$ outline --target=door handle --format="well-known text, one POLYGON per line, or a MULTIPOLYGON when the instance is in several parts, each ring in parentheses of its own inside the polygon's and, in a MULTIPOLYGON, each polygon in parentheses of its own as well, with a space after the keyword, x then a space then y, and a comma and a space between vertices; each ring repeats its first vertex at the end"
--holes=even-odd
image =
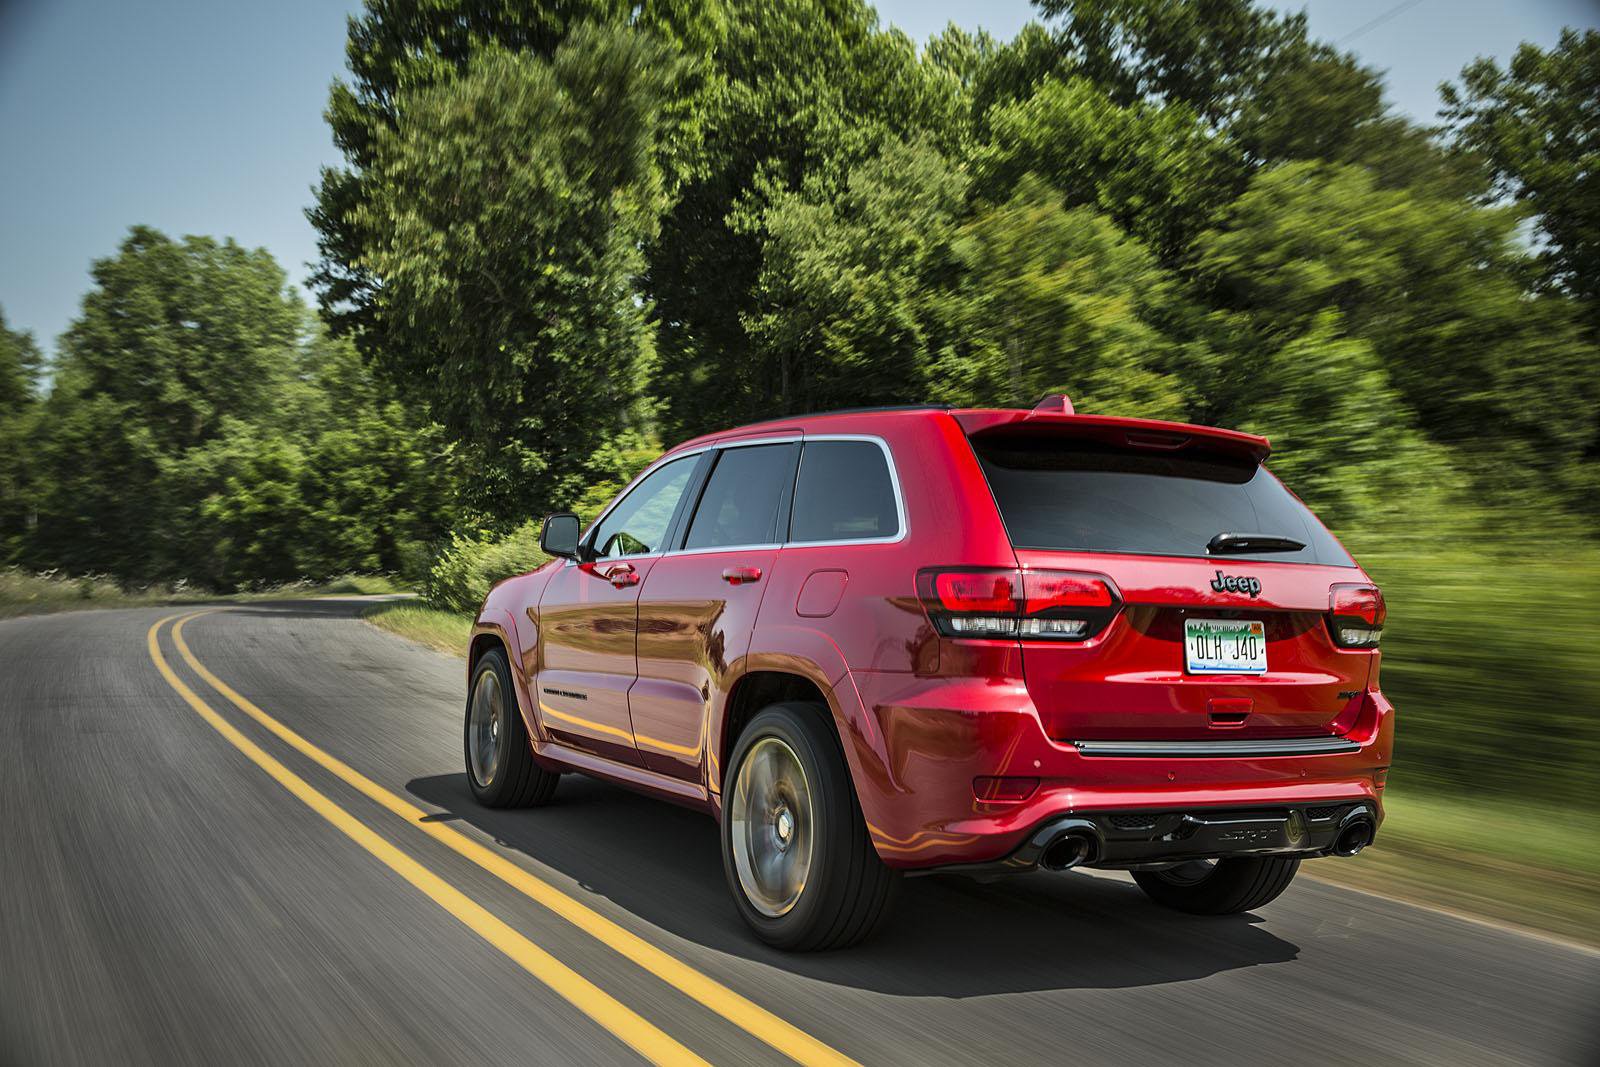
POLYGON ((722 572, 722 579, 735 586, 745 584, 754 583, 761 578, 762 572, 759 567, 749 566, 725 568, 722 572))
POLYGON ((637 573, 631 565, 625 564, 620 564, 606 571, 603 576, 618 589, 639 584, 639 579, 637 573))

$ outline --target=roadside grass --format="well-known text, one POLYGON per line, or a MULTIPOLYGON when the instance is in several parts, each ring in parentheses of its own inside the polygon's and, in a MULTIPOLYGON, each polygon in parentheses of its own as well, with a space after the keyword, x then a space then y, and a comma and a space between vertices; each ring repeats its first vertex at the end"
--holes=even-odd
POLYGON ((413 600, 378 604, 364 612, 363 618, 374 625, 429 648, 464 658, 472 630, 473 619, 469 616, 429 606, 413 600))
POLYGON ((1458 540, 1446 531, 1437 537, 1450 547, 1398 538, 1375 550, 1355 549, 1358 558, 1384 590, 1389 610, 1382 643, 1381 687, 1399 710, 1393 778, 1400 784, 1433 793, 1505 796, 1584 809, 1600 822, 1600 656, 1595 655, 1596 604, 1600 602, 1600 544, 1579 537, 1559 537, 1559 550, 1543 544, 1509 550, 1478 535, 1458 540))
POLYGON ((1452 910, 1600 947, 1600 831, 1585 811, 1559 805, 1479 796, 1470 798, 1392 787, 1385 794, 1386 819, 1375 844, 1354 859, 1320 858, 1302 868, 1310 877, 1395 898, 1452 910))
POLYGON ((0 618, 100 608, 118 608, 154 605, 254 601, 335 595, 376 595, 405 593, 406 588, 385 575, 346 575, 324 582, 295 582, 260 590, 231 594, 219 594, 182 583, 125 588, 106 576, 69 576, 54 572, 36 573, 17 568, 0 568, 0 618))

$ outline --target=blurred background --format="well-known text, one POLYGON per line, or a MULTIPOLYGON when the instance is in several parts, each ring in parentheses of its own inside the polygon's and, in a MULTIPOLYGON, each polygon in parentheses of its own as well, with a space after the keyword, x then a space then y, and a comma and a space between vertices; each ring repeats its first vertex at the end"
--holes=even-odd
POLYGON ((1589 3, 1252 3, 1242 0, 880 4, 848 0, 580 0, 564 4, 374 0, 365 8, 321 4, 0 5, 0 250, 0 614, 290 589, 416 590, 422 599, 379 609, 375 622, 457 651, 488 583, 538 564, 535 519, 551 509, 592 513, 665 445, 704 431, 790 412, 900 402, 1030 406, 1043 392, 1068 392, 1082 411, 1215 423, 1270 435, 1274 469, 1319 512, 1387 592, 1383 685, 1402 712, 1387 831, 1366 859, 1315 873, 1580 939, 1600 939, 1600 204, 1600 35, 1589 3))

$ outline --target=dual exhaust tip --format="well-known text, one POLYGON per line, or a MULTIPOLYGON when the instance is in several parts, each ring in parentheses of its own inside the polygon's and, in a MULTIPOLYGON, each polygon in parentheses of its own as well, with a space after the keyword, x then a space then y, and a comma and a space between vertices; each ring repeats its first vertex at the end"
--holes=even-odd
POLYGON ((1085 830, 1072 830, 1059 835, 1046 844, 1039 857, 1039 867, 1052 872, 1064 871, 1091 861, 1095 858, 1098 850, 1098 839, 1085 830))
POLYGON ((1332 849, 1334 855, 1342 857, 1351 857, 1356 855, 1373 842, 1375 835, 1375 825, 1370 815, 1363 811, 1347 820, 1340 828, 1332 849))

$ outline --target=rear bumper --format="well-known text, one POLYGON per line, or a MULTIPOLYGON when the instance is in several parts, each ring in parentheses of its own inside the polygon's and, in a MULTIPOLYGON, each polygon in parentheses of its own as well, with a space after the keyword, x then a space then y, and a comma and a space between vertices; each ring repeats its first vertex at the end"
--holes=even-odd
POLYGON ((1235 854, 1327 854, 1334 848, 1340 818, 1360 809, 1376 828, 1382 821, 1382 781, 1392 759, 1395 710, 1378 691, 1368 691, 1355 725, 1346 734, 1317 738, 1069 743, 1049 739, 1022 685, 854 672, 849 677, 861 702, 844 735, 846 753, 872 840, 885 863, 907 871, 966 867, 1007 871, 1036 864, 1039 839, 1067 818, 1083 821, 1100 846, 1090 867, 1129 867, 1235 854), (1005 801, 978 800, 973 779, 989 776, 1038 781, 1027 797, 1005 801))
POLYGON ((1147 811, 1116 813, 1093 812, 1047 819, 1027 835, 1022 845, 1001 860, 988 863, 945 865, 928 871, 962 870, 1001 873, 1083 866, 1105 869, 1141 869, 1192 860, 1243 856, 1292 855, 1306 857, 1355 854, 1373 841, 1378 817, 1375 806, 1365 801, 1244 810, 1225 810, 1200 807, 1164 812, 1147 811), (1063 849, 1063 842, 1076 842, 1075 848, 1063 849))

